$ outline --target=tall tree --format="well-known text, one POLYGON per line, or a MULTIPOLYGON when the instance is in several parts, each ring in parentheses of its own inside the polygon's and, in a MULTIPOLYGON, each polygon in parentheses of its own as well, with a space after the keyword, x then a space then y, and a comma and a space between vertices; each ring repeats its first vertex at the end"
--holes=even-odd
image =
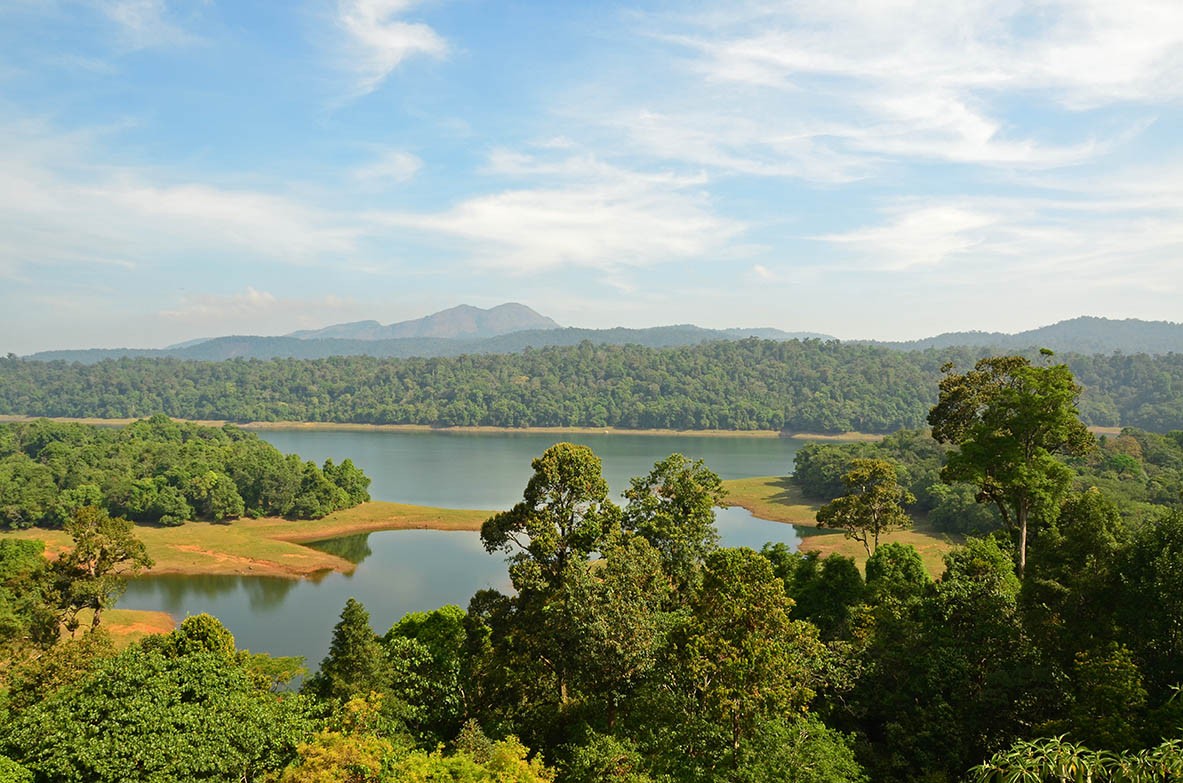
POLYGON ((319 672, 307 681, 305 688, 318 697, 343 704, 356 695, 365 697, 371 692, 384 693, 389 689, 392 672, 383 647, 371 627, 368 613, 362 603, 351 597, 346 602, 334 631, 329 653, 322 662, 319 672))
POLYGON ((958 445, 940 474, 944 480, 974 483, 978 489, 977 501, 995 503, 1007 527, 1017 532, 1020 576, 1026 569, 1028 528, 1032 521, 1054 514, 1070 486, 1072 471, 1057 456, 1086 454, 1095 442, 1079 417, 1076 403, 1082 390, 1065 364, 1036 366, 1020 355, 984 358, 972 370, 962 374, 952 373, 952 365, 945 365, 937 404, 927 417, 936 440, 958 445))
POLYGON ((601 461, 589 447, 568 443, 558 443, 531 462, 534 472, 523 493, 523 500, 507 511, 496 514, 482 525, 481 538, 487 551, 503 550, 511 553, 509 571, 514 587, 520 591, 553 587, 559 583, 569 561, 586 560, 589 554, 600 549, 619 531, 620 509, 608 499, 608 486, 602 475, 601 461))
POLYGON ((51 569, 66 628, 72 632, 78 628, 78 613, 84 609, 92 609, 92 628, 99 627, 102 611, 109 606, 123 589, 125 577, 153 565, 144 545, 134 534, 132 522, 111 515, 99 508, 88 506, 76 510, 64 526, 73 539, 74 547, 55 560, 51 569))
POLYGON ((881 533, 911 527, 911 519, 902 506, 915 501, 915 496, 897 483, 895 468, 891 462, 879 459, 854 459, 850 468, 841 478, 848 491, 819 509, 816 516, 819 527, 843 530, 846 537, 861 542, 869 555, 878 546, 881 533))
POLYGON ((628 502, 624 512, 624 528, 638 533, 658 550, 667 571, 678 585, 690 585, 706 556, 718 546, 714 508, 722 503, 726 492, 718 475, 708 469, 702 460, 692 461, 681 454, 675 453, 657 463, 647 476, 634 478, 624 495, 628 502))
POLYGON ((793 605, 768 559, 748 549, 718 549, 707 558, 702 586, 691 603, 687 622, 674 637, 674 659, 670 663, 670 690, 680 694, 689 713, 681 716, 673 734, 682 736, 686 756, 703 756, 699 763, 710 769, 710 779, 717 779, 739 769, 752 748, 748 747, 768 721, 801 714, 824 681, 822 674, 826 652, 811 624, 789 619, 793 605))

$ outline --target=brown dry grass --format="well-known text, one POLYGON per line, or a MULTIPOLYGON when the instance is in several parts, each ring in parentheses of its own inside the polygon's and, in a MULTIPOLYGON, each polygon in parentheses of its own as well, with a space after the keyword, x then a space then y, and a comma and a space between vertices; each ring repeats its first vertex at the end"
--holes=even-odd
MULTIPOLYGON (((294 521, 272 518, 235 520, 228 523, 191 522, 177 527, 137 527, 136 532, 155 562, 151 574, 215 574, 299 577, 330 570, 351 572, 355 566, 347 560, 301 545, 308 542, 373 531, 406 529, 477 530, 491 511, 442 509, 381 502, 371 502, 332 514, 320 520, 294 521)), ((48 554, 52 558, 69 547, 70 539, 63 531, 32 529, 5 533, 0 536, 43 540, 48 554)))

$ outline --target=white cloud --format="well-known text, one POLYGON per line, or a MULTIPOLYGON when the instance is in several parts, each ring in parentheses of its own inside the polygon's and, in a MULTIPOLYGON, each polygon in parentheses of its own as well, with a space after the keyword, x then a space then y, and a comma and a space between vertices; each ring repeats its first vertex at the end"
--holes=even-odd
POLYGON ((383 151, 368 163, 354 169, 352 175, 355 180, 370 182, 386 182, 403 183, 412 180, 422 168, 423 164, 422 160, 411 153, 401 150, 392 149, 383 151))
POLYGON ((527 177, 537 185, 467 198, 445 212, 373 216, 383 222, 459 239, 479 263, 520 272, 567 266, 591 267, 607 270, 698 258, 721 251, 743 226, 714 214, 707 196, 694 187, 704 181, 699 177, 685 177, 664 173, 638 172, 612 166, 588 155, 546 161, 523 154, 501 151, 492 154, 489 172, 527 177))
POLYGON ((919 265, 927 265, 926 279, 930 285, 1006 286, 1025 291, 1051 285, 1057 300, 1063 301, 1069 291, 1089 292, 1092 301, 1105 292, 1183 293, 1183 165, 1167 163, 1152 172, 1137 168, 1087 183, 1071 177, 1059 181, 1060 194, 908 199, 889 209, 879 224, 815 237, 835 248, 844 262, 866 269, 901 273, 919 265))
POLYGON ((196 38, 169 20, 169 14, 166 0, 99 0, 98 7, 111 21, 118 25, 122 42, 131 48, 138 49, 192 43, 196 38))
POLYGON ((1144 127, 1149 118, 1126 115, 1121 128, 1065 119, 1059 129, 1045 118, 1048 111, 1071 117, 1085 109, 1149 106, 1183 99, 1183 5, 1175 0, 1052 0, 1035 4, 1018 0, 912 0, 836 3, 829 0, 803 0, 793 3, 737 2, 692 13, 638 17, 637 30, 668 47, 694 80, 682 86, 587 109, 583 119, 623 131, 634 149, 735 175, 765 175, 840 183, 866 177, 893 160, 934 160, 1011 168, 1051 168, 1093 160, 1144 127))
POLYGON ((356 91, 361 94, 372 92, 407 58, 417 55, 441 58, 449 52, 447 42, 429 26, 422 23, 405 21, 401 16, 418 4, 418 0, 339 0, 336 20, 346 39, 344 56, 349 68, 356 73, 356 91))
POLYGON ((931 265, 946 262, 973 249, 982 242, 983 232, 998 222, 998 217, 984 212, 955 206, 928 205, 915 208, 900 210, 886 224, 833 234, 821 235, 815 238, 836 245, 852 246, 859 258, 868 259, 878 268, 901 270, 920 265, 931 265))
POLYGON ((269 292, 257 290, 248 286, 243 292, 227 296, 200 294, 185 296, 177 308, 161 310, 159 314, 165 318, 203 323, 247 316, 257 316, 279 304, 279 300, 269 292))
POLYGON ((20 279, 25 269, 54 264, 81 263, 117 265, 126 268, 152 265, 177 257, 180 252, 204 252, 215 258, 229 254, 284 263, 311 264, 352 251, 361 229, 355 219, 285 197, 250 189, 233 189, 197 182, 169 182, 147 168, 90 165, 83 161, 92 154, 86 133, 57 136, 38 122, 2 127, 12 145, 0 150, 0 277, 20 279))

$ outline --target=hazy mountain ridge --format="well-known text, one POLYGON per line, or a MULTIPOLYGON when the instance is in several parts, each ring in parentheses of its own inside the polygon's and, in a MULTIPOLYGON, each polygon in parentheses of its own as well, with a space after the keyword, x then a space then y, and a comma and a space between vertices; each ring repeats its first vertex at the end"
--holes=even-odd
POLYGON ((727 341, 751 338, 786 340, 795 339, 834 339, 825 335, 810 333, 789 333, 771 329, 743 329, 713 330, 691 325, 677 325, 640 329, 615 328, 609 329, 556 328, 521 331, 478 340, 451 339, 436 337, 399 338, 378 340, 329 338, 305 339, 295 337, 229 336, 163 349, 97 349, 46 351, 26 357, 38 361, 65 361, 89 364, 116 358, 172 358, 203 361, 218 361, 237 358, 267 359, 280 358, 315 359, 337 356, 370 356, 378 358, 451 357, 466 354, 494 354, 515 353, 531 348, 577 345, 584 341, 609 345, 632 344, 655 348, 688 346, 713 341, 727 341))
MULTIPOLYGON (((783 341, 797 339, 835 340, 830 335, 808 332, 787 332, 770 328, 709 329, 688 324, 632 329, 628 328, 592 329, 552 326, 519 330, 482 338, 452 338, 428 335, 377 339, 373 337, 321 337, 297 336, 326 333, 374 334, 401 324, 383 326, 375 321, 362 321, 283 336, 229 336, 188 342, 164 349, 96 349, 45 351, 26 357, 40 361, 74 361, 89 363, 120 357, 166 357, 204 361, 218 361, 236 358, 270 359, 275 358, 319 359, 334 356, 370 356, 379 358, 448 357, 461 355, 515 353, 531 348, 576 345, 584 341, 609 345, 634 344, 652 348, 689 346, 712 341, 727 341, 754 338, 783 341)), ((984 347, 996 352, 1015 352, 1044 346, 1058 352, 1083 354, 1138 353, 1156 354, 1183 353, 1183 324, 1163 321, 1119 320, 1085 316, 1014 334, 991 332, 953 332, 910 342, 848 341, 906 351, 956 347, 984 347)), ((521 305, 505 305, 485 311, 463 305, 416 321, 401 322, 413 331, 447 331, 479 323, 472 312, 488 314, 499 310, 512 317, 517 307, 550 324, 555 322, 521 305)), ((509 321, 498 317, 484 322, 484 328, 503 328, 509 321)))
POLYGON ((1183 352, 1183 324, 1166 321, 1146 321, 1138 319, 1115 320, 1101 317, 1082 316, 1014 334, 975 331, 967 332, 952 332, 918 340, 902 342, 868 341, 852 341, 903 350, 924 350, 930 348, 967 347, 988 347, 1004 352, 1043 347, 1055 351, 1088 354, 1106 354, 1114 352, 1160 354, 1183 352))
POLYGON ((515 332, 544 330, 561 328, 558 323, 526 306, 518 303, 506 303, 487 309, 479 308, 464 304, 420 318, 384 325, 372 320, 333 325, 315 330, 300 330, 284 336, 306 340, 327 339, 382 340, 409 338, 484 339, 515 332))

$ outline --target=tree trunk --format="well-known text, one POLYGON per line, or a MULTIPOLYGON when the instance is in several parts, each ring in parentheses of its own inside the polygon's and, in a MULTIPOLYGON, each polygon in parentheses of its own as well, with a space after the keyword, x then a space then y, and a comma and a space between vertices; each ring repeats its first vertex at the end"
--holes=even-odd
POLYGON ((1025 503, 1021 502, 1017 511, 1019 527, 1019 576, 1021 580, 1024 576, 1026 559, 1027 535, 1027 525, 1028 511, 1025 503))

